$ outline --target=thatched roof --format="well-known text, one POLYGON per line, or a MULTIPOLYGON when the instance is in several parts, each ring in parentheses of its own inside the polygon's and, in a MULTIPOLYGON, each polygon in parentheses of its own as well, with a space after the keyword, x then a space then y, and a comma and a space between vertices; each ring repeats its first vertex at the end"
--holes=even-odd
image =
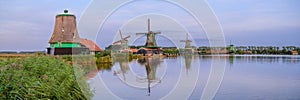
POLYGON ((58 14, 56 17, 55 25, 53 33, 51 39, 50 38, 49 43, 63 42, 80 43, 80 38, 77 29, 76 23, 76 19, 75 15, 71 14, 67 14, 69 13, 65 11, 65 14, 58 14))

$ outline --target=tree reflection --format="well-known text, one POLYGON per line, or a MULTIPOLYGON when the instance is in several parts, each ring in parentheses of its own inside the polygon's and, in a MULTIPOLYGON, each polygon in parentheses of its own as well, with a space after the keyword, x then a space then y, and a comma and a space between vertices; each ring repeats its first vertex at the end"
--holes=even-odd
POLYGON ((233 67, 234 60, 234 56, 230 55, 229 58, 230 67, 233 67))

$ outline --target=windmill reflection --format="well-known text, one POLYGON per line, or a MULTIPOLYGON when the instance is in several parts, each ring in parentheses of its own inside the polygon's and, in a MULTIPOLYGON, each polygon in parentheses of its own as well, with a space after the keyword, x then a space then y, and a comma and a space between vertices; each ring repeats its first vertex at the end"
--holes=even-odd
POLYGON ((120 69, 121 70, 115 70, 114 73, 115 77, 117 74, 122 74, 123 80, 126 81, 126 75, 127 71, 129 71, 130 70, 129 65, 130 62, 129 61, 128 56, 124 56, 122 57, 114 57, 114 61, 116 61, 113 63, 119 63, 120 69))
POLYGON ((188 76, 188 73, 191 67, 191 64, 194 59, 194 55, 183 55, 184 60, 185 60, 186 73, 188 76))
POLYGON ((145 78, 141 78, 137 80, 140 82, 148 82, 148 96, 150 96, 151 90, 151 83, 156 82, 161 83, 161 80, 160 79, 156 77, 156 72, 157 68, 159 65, 161 61, 161 58, 159 57, 154 56, 150 58, 148 57, 144 57, 140 59, 138 59, 138 63, 140 63, 140 64, 145 66, 147 76, 145 80, 145 78))

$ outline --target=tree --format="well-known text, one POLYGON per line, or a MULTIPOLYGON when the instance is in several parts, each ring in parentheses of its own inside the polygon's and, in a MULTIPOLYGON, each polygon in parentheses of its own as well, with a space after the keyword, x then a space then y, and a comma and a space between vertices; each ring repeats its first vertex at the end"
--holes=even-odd
POLYGON ((240 48, 235 52, 238 54, 243 54, 243 52, 240 48))
POLYGON ((283 47, 283 49, 281 53, 283 54, 287 54, 288 51, 287 51, 286 47, 283 47))
POLYGON ((267 48, 267 54, 274 54, 273 49, 273 48, 274 47, 270 46, 268 47, 267 48))
POLYGON ((235 46, 231 44, 228 49, 230 54, 236 53, 235 52, 234 47, 235 46))

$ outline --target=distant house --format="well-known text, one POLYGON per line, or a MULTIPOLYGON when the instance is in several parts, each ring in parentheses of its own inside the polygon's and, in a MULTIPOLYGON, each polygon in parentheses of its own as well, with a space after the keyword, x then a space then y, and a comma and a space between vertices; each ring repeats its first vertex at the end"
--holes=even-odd
POLYGON ((68 13, 68 10, 64 10, 64 13, 56 15, 56 19, 53 33, 49 41, 50 46, 51 47, 47 48, 47 54, 59 55, 63 55, 82 54, 94 54, 102 51, 93 41, 85 39, 80 38, 80 37, 77 30, 76 21, 76 16, 72 14, 68 13))
POLYGON ((289 53, 287 54, 292 55, 298 55, 298 52, 295 50, 291 50, 287 52, 289 53))
POLYGON ((248 50, 244 51, 244 54, 252 54, 252 51, 251 50, 248 50))
POLYGON ((138 50, 137 48, 130 48, 130 50, 133 54, 137 54, 138 50))

